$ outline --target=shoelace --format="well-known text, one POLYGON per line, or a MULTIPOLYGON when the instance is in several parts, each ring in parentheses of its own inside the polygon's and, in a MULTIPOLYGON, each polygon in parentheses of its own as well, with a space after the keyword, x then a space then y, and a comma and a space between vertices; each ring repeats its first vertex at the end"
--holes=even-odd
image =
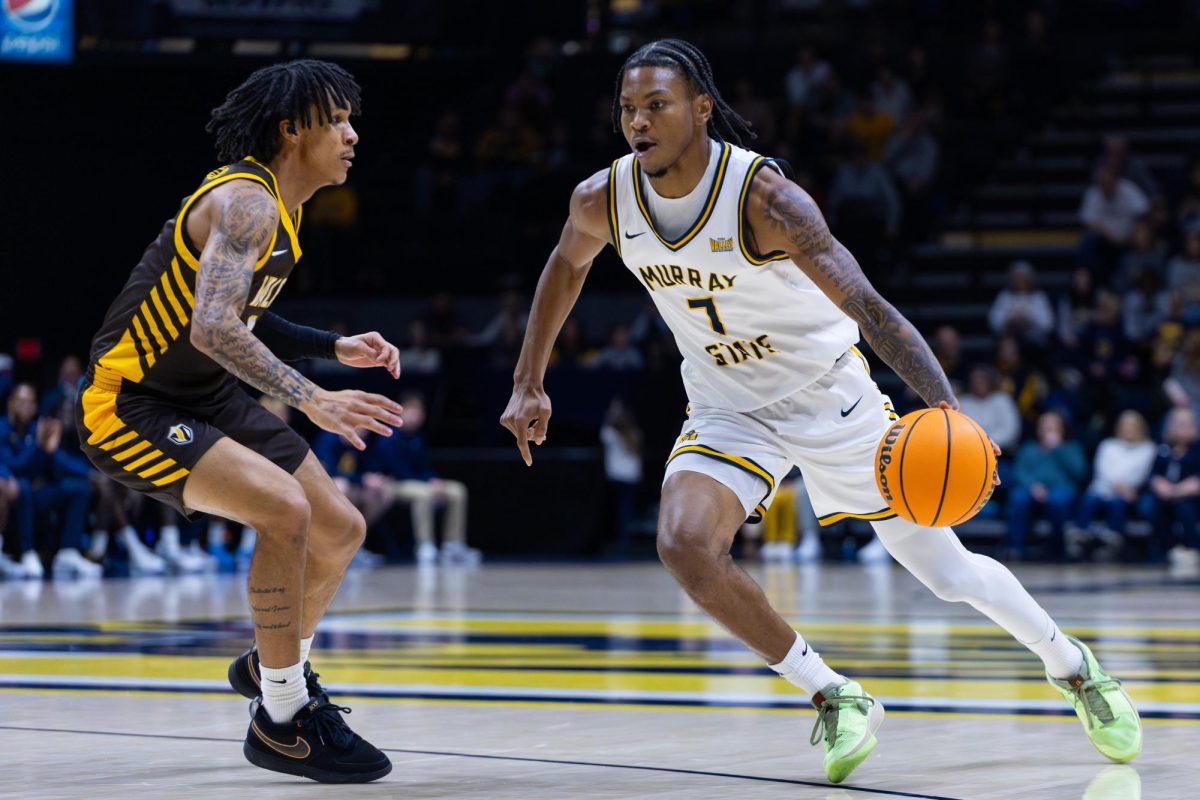
POLYGON ((306 676, 307 688, 310 696, 316 698, 327 698, 327 694, 323 688, 319 683, 319 674, 314 671, 310 669, 306 676))
POLYGON ((1073 694, 1088 711, 1087 717, 1088 731, 1092 730, 1094 726, 1093 720, 1098 718, 1103 725, 1112 722, 1115 718, 1108 703, 1103 697, 1100 690, 1106 687, 1117 687, 1121 685, 1119 680, 1111 678, 1100 680, 1087 679, 1076 687, 1072 687, 1073 694))
POLYGON ((832 743, 832 734, 836 732, 836 727, 839 704, 854 703, 858 701, 865 701, 872 707, 876 702, 874 698, 867 696, 860 696, 845 695, 826 698, 819 708, 817 717, 810 738, 810 745, 817 746, 823 738, 821 732, 822 726, 826 726, 826 738, 832 743))
POLYGON ((314 727, 322 744, 330 742, 339 749, 344 750, 351 748, 356 743, 358 736, 348 726, 342 718, 339 712, 352 713, 350 707, 342 707, 326 701, 316 707, 307 720, 301 723, 301 727, 314 727))

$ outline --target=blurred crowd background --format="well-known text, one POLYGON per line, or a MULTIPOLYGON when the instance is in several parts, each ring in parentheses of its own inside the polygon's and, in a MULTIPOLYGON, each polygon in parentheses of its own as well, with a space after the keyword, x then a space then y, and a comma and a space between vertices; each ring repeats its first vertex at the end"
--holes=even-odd
MULTIPOLYGON (((305 255, 274 309, 289 319, 352 333, 378 329, 402 348, 401 380, 316 362, 303 367, 323 387, 366 387, 418 402, 422 419, 403 458, 371 451, 355 459, 293 416, 374 523, 368 548, 383 559, 417 559, 434 526, 457 557, 650 556, 661 468, 685 417, 678 351, 652 305, 610 250, 599 258, 556 346, 546 386, 555 406, 549 440, 526 470, 499 424, 536 280, 561 229, 572 187, 628 150, 611 125, 613 78, 623 58, 641 43, 667 35, 688 38, 709 55, 720 90, 759 133, 749 148, 787 160, 874 283, 929 337, 964 406, 1004 449, 1001 489, 962 536, 1007 558, 1148 560, 1195 566, 1200 558, 1200 456, 1196 419, 1200 393, 1200 4, 1193 0, 1048 0, 1032 2, 757 0, 743 3, 619 0, 531 4, 333 2, 344 17, 312 20, 298 3, 271 18, 231 17, 213 0, 206 16, 182 2, 80 3, 75 16, 78 51, 72 65, 0 64, 0 85, 15 121, 0 134, 7 158, 6 231, 0 249, 0 530, 14 568, 32 551, 47 565, 62 547, 135 556, 143 548, 234 562, 246 536, 219 522, 184 525, 105 486, 77 456, 70 402, 90 337, 145 246, 215 161, 203 124, 225 93, 259 65, 303 55, 337 60, 365 87, 358 153, 348 184, 321 192, 307 205, 301 237, 305 255)), ((853 521, 815 532, 801 490, 744 550, 771 558, 852 558, 870 532, 853 521)), ((877 380, 902 413, 921 404, 869 351, 877 380)))

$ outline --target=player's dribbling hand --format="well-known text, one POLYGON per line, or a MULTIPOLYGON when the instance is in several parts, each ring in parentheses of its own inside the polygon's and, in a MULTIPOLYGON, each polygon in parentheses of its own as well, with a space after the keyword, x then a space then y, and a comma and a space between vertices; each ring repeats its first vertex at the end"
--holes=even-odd
MULTIPOLYGON (((949 402, 944 400, 938 403, 938 408, 948 410, 961 411, 956 400, 953 405, 949 402)), ((997 459, 1002 455, 1002 450, 989 436, 989 442, 997 459)), ((1001 485, 1001 481, 998 475, 998 471, 993 473, 993 486, 997 486, 1001 485)))
POLYGON ((342 436, 361 452, 367 446, 357 431, 363 429, 390 437, 393 429, 402 425, 400 404, 381 395, 355 390, 331 391, 318 389, 310 400, 299 407, 318 427, 342 436))
POLYGON ((552 413, 550 401, 542 387, 530 387, 518 385, 514 387, 514 392, 499 422, 515 436, 520 453, 527 466, 533 465, 529 443, 542 444, 546 438, 549 419, 552 413))
POLYGON ((335 345, 335 354, 339 362, 348 366, 359 367, 373 367, 378 366, 386 368, 393 378, 398 378, 400 374, 399 352, 397 347, 388 342, 377 332, 371 332, 338 339, 335 345))

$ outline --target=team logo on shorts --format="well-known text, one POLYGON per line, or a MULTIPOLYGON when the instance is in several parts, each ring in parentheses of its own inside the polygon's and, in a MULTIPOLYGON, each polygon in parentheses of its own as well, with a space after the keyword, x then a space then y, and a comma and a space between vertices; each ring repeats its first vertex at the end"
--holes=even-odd
POLYGON ((171 425, 168 437, 171 442, 177 445, 186 445, 192 443, 194 436, 193 431, 189 426, 182 424, 171 425))
POLYGON ((689 441, 694 441, 698 439, 698 433, 694 430, 690 430, 683 434, 678 438, 678 442, 681 443, 689 441))

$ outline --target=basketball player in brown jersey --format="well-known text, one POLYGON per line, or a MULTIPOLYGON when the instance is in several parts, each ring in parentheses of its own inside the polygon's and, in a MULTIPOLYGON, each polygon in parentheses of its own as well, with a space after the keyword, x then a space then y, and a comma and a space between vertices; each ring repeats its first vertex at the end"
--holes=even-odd
POLYGON ((398 378, 399 351, 376 332, 347 337, 289 323, 268 311, 300 256, 301 205, 322 187, 346 181, 358 139, 349 117, 359 111, 360 88, 346 70, 328 63, 304 59, 259 70, 228 95, 208 124, 224 166, 209 173, 147 249, 96 334, 76 414, 83 449, 95 466, 114 480, 192 515, 203 511, 250 525, 259 533, 247 588, 257 644, 231 664, 228 678, 235 689, 255 700, 243 754, 259 767, 327 782, 368 782, 388 774, 392 765, 384 754, 351 731, 306 662, 314 631, 366 534, 363 518, 339 491, 300 436, 250 398, 237 379, 305 413, 317 426, 341 435, 362 450, 361 429, 388 436, 401 422, 399 405, 382 396, 357 391, 323 391, 284 361, 327 357, 355 367, 382 367, 398 378))
POLYGON ((705 55, 688 42, 668 38, 635 50, 617 74, 613 121, 632 151, 579 185, 571 197, 569 217, 539 281, 509 402, 500 422, 513 433, 524 461, 531 465, 530 445, 544 442, 552 408, 542 383, 554 339, 577 298, 594 257, 609 244, 647 290, 680 346, 691 412, 665 470, 657 547, 663 563, 695 602, 793 684, 811 696, 819 711, 811 742, 825 748, 824 769, 831 782, 841 782, 871 753, 883 715, 882 704, 857 682, 834 671, 770 604, 759 586, 729 556, 734 535, 748 515, 763 509, 793 464, 801 468, 816 511, 827 522, 854 516, 869 521, 885 548, 942 600, 967 602, 995 621, 1043 660, 1049 682, 1075 709, 1096 749, 1113 761, 1129 761, 1141 748, 1140 718, 1127 695, 1081 641, 1065 635, 1003 564, 964 549, 951 527, 921 528, 883 506, 873 475, 875 447, 891 423, 890 406, 871 379, 855 346, 859 337, 932 407, 957 408, 949 381, 921 335, 867 280, 855 259, 832 235, 812 198, 759 155, 738 146, 750 127, 721 98, 705 55))

